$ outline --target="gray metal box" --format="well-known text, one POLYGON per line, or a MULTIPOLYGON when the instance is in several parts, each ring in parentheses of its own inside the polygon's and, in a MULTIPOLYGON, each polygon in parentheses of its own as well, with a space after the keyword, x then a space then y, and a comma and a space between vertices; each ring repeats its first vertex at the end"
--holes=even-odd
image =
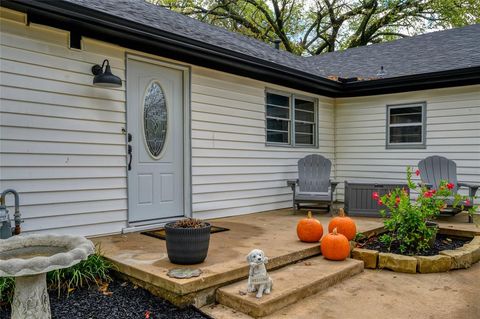
POLYGON ((384 206, 379 206, 377 202, 372 197, 373 192, 378 192, 380 196, 388 193, 396 188, 404 188, 409 191, 407 184, 389 182, 385 183, 361 182, 353 181, 351 182, 345 181, 345 212, 350 216, 381 217, 379 211, 387 208, 384 206))

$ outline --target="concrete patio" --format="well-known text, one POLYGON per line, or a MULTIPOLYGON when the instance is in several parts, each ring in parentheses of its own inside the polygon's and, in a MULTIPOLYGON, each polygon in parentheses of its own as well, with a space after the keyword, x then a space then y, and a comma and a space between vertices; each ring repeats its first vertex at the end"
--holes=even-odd
MULTIPOLYGON (((319 255, 318 244, 309 244, 298 241, 295 230, 298 220, 305 215, 304 211, 294 213, 290 208, 254 214, 210 220, 214 225, 229 228, 229 231, 212 234, 208 257, 204 263, 192 266, 188 268, 200 268, 204 273, 199 277, 188 279, 176 279, 168 277, 167 273, 170 269, 181 267, 170 263, 167 256, 165 241, 137 233, 107 236, 96 238, 95 242, 100 244, 104 255, 118 266, 119 273, 135 283, 180 306, 191 304, 201 307, 215 302, 215 294, 218 288, 245 279, 249 273, 245 257, 251 249, 259 247, 264 250, 270 261, 267 266, 270 270, 282 268, 276 272, 290 269, 287 265, 319 255)), ((467 218, 463 213, 453 217, 439 219, 442 229, 463 230, 467 233, 475 232, 480 234, 480 228, 466 222, 467 218)), ((382 220, 378 218, 355 217, 359 232, 373 231, 382 227, 382 220)), ((342 274, 342 267, 338 264, 337 280, 333 280, 332 284, 359 272, 347 270, 348 275, 342 274)), ((328 214, 321 212, 315 214, 326 230, 330 218, 328 214)), ((363 274, 358 278, 372 278, 373 275, 363 274)), ((447 272, 436 276, 450 276, 447 272)), ((206 307, 207 311, 219 309, 206 307)), ((320 264, 319 267, 327 267, 320 264)))

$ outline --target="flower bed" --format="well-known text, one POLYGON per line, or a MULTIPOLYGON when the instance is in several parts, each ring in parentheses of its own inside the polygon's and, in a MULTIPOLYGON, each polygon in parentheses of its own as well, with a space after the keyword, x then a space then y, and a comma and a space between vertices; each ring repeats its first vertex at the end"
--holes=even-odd
MULTIPOLYGON (((480 236, 478 235, 457 249, 440 250, 438 254, 429 256, 415 255, 408 256, 389 252, 383 252, 373 249, 368 249, 357 247, 353 248, 351 258, 364 261, 364 267, 372 269, 388 269, 399 272, 414 273, 422 273, 443 272, 456 269, 467 268, 480 260, 480 236)), ((452 235, 452 230, 449 230, 449 235, 452 235)), ((442 228, 438 231, 442 235, 442 228)))

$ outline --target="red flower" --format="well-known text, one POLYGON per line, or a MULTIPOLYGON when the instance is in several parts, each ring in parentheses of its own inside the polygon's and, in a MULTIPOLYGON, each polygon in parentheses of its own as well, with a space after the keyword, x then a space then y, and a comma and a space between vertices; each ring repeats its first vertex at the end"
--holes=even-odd
POLYGON ((455 185, 452 183, 448 183, 447 186, 447 188, 451 190, 452 189, 453 189, 455 185))
POLYGON ((470 199, 467 198, 465 201, 465 202, 468 207, 471 203, 470 199))
POLYGON ((433 193, 431 191, 428 191, 424 192, 423 196, 426 198, 428 198, 432 197, 433 193))
POLYGON ((420 171, 418 168, 415 172, 416 176, 419 176, 420 175, 420 171))
POLYGON ((378 200, 379 199, 379 195, 378 192, 373 192, 372 197, 374 200, 378 200))
POLYGON ((436 194, 436 190, 432 190, 430 191, 432 194, 436 194))
POLYGON ((400 197, 396 197, 395 201, 397 205, 400 203, 400 197))
POLYGON ((383 205, 383 203, 381 199, 378 200, 378 205, 383 205))
POLYGON ((151 318, 150 317, 151 312, 147 310, 146 312, 145 310, 145 318, 147 319, 151 318))

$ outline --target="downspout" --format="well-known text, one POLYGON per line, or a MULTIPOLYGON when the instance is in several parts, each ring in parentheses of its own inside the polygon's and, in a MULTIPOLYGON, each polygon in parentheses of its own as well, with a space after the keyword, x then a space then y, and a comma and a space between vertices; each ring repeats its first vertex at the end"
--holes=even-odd
MULTIPOLYGON (((337 104, 337 98, 333 98, 333 104, 332 102, 333 110, 333 149, 334 171, 335 181, 339 182, 337 172, 338 174, 337 151, 337 136, 336 132, 337 122, 337 114, 336 116, 337 110, 336 112, 337 104)), ((338 201, 338 192, 339 188, 337 187, 335 191, 335 201, 339 202, 338 201)))

